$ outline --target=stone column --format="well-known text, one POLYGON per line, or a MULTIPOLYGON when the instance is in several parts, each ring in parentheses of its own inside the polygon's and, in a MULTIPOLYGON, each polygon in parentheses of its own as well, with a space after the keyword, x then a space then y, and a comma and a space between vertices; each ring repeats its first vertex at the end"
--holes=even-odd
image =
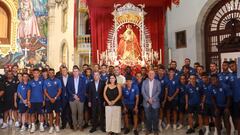
POLYGON ((49 64, 52 68, 54 66, 53 63, 50 62, 53 61, 56 56, 55 57, 53 52, 54 50, 54 40, 56 39, 54 33, 55 16, 55 10, 56 4, 55 0, 48 0, 48 40, 47 55, 47 60, 48 66, 49 64))

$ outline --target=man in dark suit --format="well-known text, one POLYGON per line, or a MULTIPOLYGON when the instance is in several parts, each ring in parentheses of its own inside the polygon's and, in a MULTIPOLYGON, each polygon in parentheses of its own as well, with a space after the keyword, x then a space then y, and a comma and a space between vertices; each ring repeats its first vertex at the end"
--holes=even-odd
POLYGON ((86 99, 86 85, 84 81, 80 76, 80 72, 78 67, 76 66, 74 66, 73 71, 73 77, 70 78, 67 84, 67 87, 69 102, 72 114, 73 125, 74 129, 75 130, 79 127, 81 131, 83 131, 83 127, 84 123, 83 118, 83 113, 84 103, 86 99))
POLYGON ((105 132, 104 125, 104 100, 103 93, 105 85, 105 82, 101 80, 100 79, 100 73, 98 72, 94 72, 94 80, 88 83, 87 88, 89 98, 89 102, 88 104, 92 111, 92 129, 88 132, 92 133, 96 131, 98 124, 103 132, 105 132))
POLYGON ((67 88, 68 81, 70 80, 70 77, 68 73, 68 68, 64 66, 61 69, 61 76, 58 78, 61 80, 62 86, 61 100, 62 106, 62 111, 61 116, 62 124, 61 129, 65 129, 67 124, 68 123, 71 129, 73 129, 73 125, 71 115, 71 111, 69 103, 67 88))

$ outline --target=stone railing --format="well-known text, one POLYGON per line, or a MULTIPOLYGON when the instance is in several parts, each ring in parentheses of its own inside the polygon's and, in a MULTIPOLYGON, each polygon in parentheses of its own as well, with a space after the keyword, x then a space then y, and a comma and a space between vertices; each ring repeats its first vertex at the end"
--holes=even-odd
POLYGON ((81 35, 79 36, 78 37, 78 49, 82 51, 84 51, 82 50, 86 51, 90 49, 91 49, 91 36, 89 35, 81 35))

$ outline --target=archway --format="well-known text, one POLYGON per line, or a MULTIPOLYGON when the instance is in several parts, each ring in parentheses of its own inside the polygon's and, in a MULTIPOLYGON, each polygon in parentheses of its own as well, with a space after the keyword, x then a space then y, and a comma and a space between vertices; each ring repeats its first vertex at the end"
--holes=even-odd
MULTIPOLYGON (((221 45, 226 39, 231 38, 234 36, 236 37, 240 37, 240 4, 239 0, 234 0, 230 1, 218 1, 207 15, 206 20, 204 24, 204 36, 205 58, 207 70, 211 62, 212 63, 216 63, 219 67, 220 69, 221 61, 221 54, 225 50, 219 49, 219 45, 221 45)), ((233 49, 228 51, 230 52, 234 52, 235 50, 233 49)))

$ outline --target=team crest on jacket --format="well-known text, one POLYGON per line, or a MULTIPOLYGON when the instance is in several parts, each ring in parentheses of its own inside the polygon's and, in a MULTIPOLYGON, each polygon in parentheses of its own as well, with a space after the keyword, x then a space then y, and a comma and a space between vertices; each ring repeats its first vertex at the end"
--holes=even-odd
POLYGON ((214 89, 213 88, 213 93, 216 94, 216 90, 214 89))
POLYGON ((221 92, 224 90, 221 88, 218 90, 221 92))
POLYGON ((136 90, 132 89, 132 93, 133 92, 136 90))

